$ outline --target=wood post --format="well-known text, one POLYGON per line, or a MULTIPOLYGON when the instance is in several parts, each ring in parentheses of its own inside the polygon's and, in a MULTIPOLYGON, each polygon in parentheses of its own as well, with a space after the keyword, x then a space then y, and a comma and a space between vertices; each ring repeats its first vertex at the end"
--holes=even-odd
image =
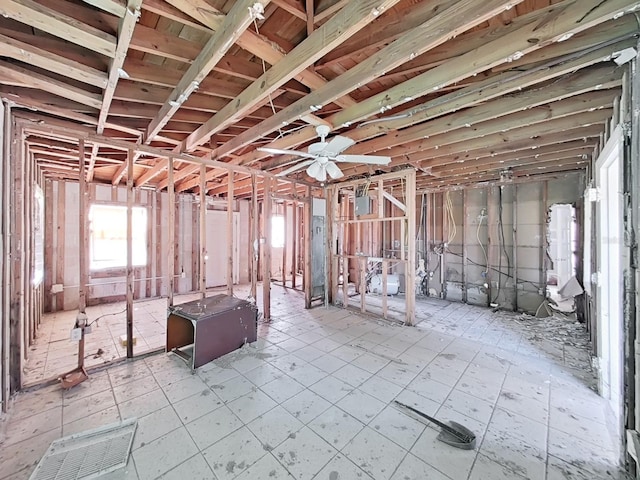
POLYGON ((233 295, 234 271, 234 263, 233 259, 234 243, 234 172, 229 170, 228 175, 227 207, 227 295, 231 296, 233 295))
POLYGON ((283 214, 282 212, 284 235, 284 239, 282 251, 282 279, 283 287, 286 287, 287 275, 287 254, 288 234, 287 236, 289 230, 287 224, 288 217, 287 212, 287 203, 285 202, 281 205, 283 205, 283 214))
POLYGON ((312 289, 311 272, 311 245, 312 223, 312 209, 311 187, 307 186, 306 193, 306 197, 307 201, 304 204, 304 213, 303 217, 304 229, 304 237, 303 241, 304 249, 304 258, 303 285, 305 300, 305 308, 307 309, 311 308, 312 289))
POLYGON ((156 279, 155 286, 155 296, 160 297, 162 294, 162 268, 163 260, 161 250, 163 242, 162 241, 162 194, 156 190, 153 191, 153 201, 155 212, 155 259, 156 266, 154 275, 156 279))
POLYGON ((468 260, 467 257, 467 251, 466 238, 465 231, 467 223, 467 200, 466 189, 462 189, 462 224, 461 235, 462 257, 462 301, 466 304, 468 300, 467 289, 467 274, 468 276, 467 267, 468 260))
POLYGON ((291 239, 292 237, 291 248, 291 272, 292 276, 291 280, 292 284, 292 288, 296 288, 297 260, 297 250, 298 232, 299 230, 297 226, 298 217, 297 214, 298 208, 298 204, 296 200, 292 204, 292 232, 291 239))
POLYGON ((134 194, 133 187, 133 170, 134 152, 130 148, 127 155, 127 206, 126 229, 127 242, 126 249, 127 264, 126 269, 126 312, 127 334, 127 358, 133 358, 133 268, 132 219, 133 198, 134 194))
POLYGON ((2 335, 2 352, 1 367, 2 377, 1 381, 2 389, 1 399, 3 412, 7 413, 11 387, 11 319, 10 315, 11 309, 11 270, 12 266, 11 255, 11 239, 10 235, 11 225, 11 190, 8 186, 12 184, 11 177, 11 163, 10 159, 11 143, 11 104, 0 104, 4 105, 3 130, 4 140, 0 146, 1 150, 0 176, 1 178, 0 189, 2 208, 1 218, 2 222, 2 295, 0 299, 0 323, 2 335))
POLYGON ((257 288, 258 266, 259 240, 259 220, 258 209, 257 186, 256 174, 251 174, 251 191, 250 216, 250 244, 249 248, 250 252, 250 266, 251 270, 250 277, 250 281, 251 285, 250 289, 252 298, 257 302, 257 288))
MULTIPOLYGON (((366 312, 366 284, 367 262, 367 257, 363 256, 359 258, 360 274, 360 283, 359 287, 360 299, 360 304, 361 312, 364 313, 366 312)), ((362 226, 359 223, 358 226, 362 226)))
POLYGON ((86 295, 87 275, 87 259, 85 254, 87 227, 87 214, 86 207, 87 193, 85 172, 84 143, 84 139, 79 139, 79 231, 79 267, 80 271, 79 278, 79 313, 85 313, 86 309, 86 295))
POLYGON ((518 311, 518 277, 517 244, 517 184, 513 184, 512 189, 513 198, 512 201, 512 233, 513 235, 512 240, 513 244, 512 249, 513 271, 513 277, 514 299, 513 310, 518 311))
POLYGON ((169 249, 167 275, 167 291, 168 307, 173 306, 173 298, 175 279, 175 253, 176 249, 175 240, 175 211, 174 174, 173 159, 171 156, 168 160, 168 184, 167 188, 168 194, 168 211, 169 215, 168 222, 168 233, 169 249))
POLYGON ((264 239, 263 250, 263 316, 265 322, 270 322, 270 306, 271 262, 271 211, 272 207, 271 190, 271 178, 265 177, 263 181, 264 186, 263 213, 263 220, 264 230, 263 235, 264 239))
POLYGON ((385 258, 383 258, 382 263, 382 306, 383 318, 388 318, 388 304, 387 300, 388 288, 388 260, 385 258))
POLYGON ((414 325, 415 321, 415 283, 416 261, 416 176, 415 170, 409 170, 407 174, 406 191, 406 210, 405 214, 408 219, 407 235, 408 239, 408 254, 406 266, 405 290, 406 308, 406 321, 407 325, 414 325))
POLYGON ((206 165, 200 165, 200 180, 199 197, 200 201, 199 220, 199 242, 200 246, 199 267, 199 272, 200 276, 199 281, 199 285, 201 298, 206 298, 206 260, 207 256, 206 239, 206 213, 207 209, 206 198, 206 165))

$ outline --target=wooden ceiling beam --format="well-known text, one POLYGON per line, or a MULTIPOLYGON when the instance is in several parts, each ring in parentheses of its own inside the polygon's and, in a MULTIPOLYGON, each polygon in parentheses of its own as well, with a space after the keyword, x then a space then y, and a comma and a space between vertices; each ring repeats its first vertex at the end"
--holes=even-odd
POLYGON ((19 41, 5 35, 0 34, 0 56, 5 56, 72 79, 102 88, 104 88, 107 82, 107 75, 101 71, 85 65, 81 63, 58 55, 24 42, 19 41))
MULTIPOLYGON (((315 106, 322 106, 342 96, 403 63, 413 56, 418 55, 444 42, 448 39, 485 21, 506 8, 514 5, 518 0, 506 1, 502 0, 487 0, 479 7, 477 3, 470 0, 465 0, 442 12, 420 26, 411 30, 388 46, 368 58, 319 89, 311 93, 291 106, 274 115, 257 126, 223 145, 215 153, 217 157, 222 157, 246 145, 277 128, 284 122, 290 122, 307 113, 315 106)), ((344 109, 350 111, 358 105, 344 109)), ((360 2, 350 2, 347 7, 360 2)))
POLYGON ((0 4, 0 15, 7 17, 68 41, 109 57, 113 58, 116 50, 116 39, 111 35, 91 26, 82 23, 76 19, 60 13, 33 0, 3 0, 0 4))
POLYGON ((383 109, 390 109, 473 75, 522 56, 563 39, 568 35, 572 35, 604 22, 637 6, 638 0, 614 0, 603 3, 599 0, 582 0, 578 2, 566 0, 555 5, 549 15, 515 30, 436 67, 407 81, 390 88, 383 94, 373 96, 355 106, 343 110, 332 117, 333 124, 337 126, 353 123, 367 118, 383 109))
POLYGON ((535 146, 539 147, 561 144, 565 142, 582 141, 590 141, 602 133, 603 127, 602 123, 585 126, 575 126, 549 134, 537 135, 534 129, 525 129, 518 135, 512 135, 510 142, 499 143, 503 137, 496 135, 489 136, 486 142, 479 142, 474 145, 468 145, 472 148, 466 149, 464 145, 454 145, 442 152, 435 150, 428 150, 408 155, 407 162, 419 162, 421 168, 428 168, 449 162, 452 157, 457 161, 471 159, 481 156, 507 154, 523 150, 530 149, 535 146))
MULTIPOLYGON (((348 150, 349 154, 359 154, 379 152, 389 154, 395 147, 417 141, 422 143, 441 146, 451 142, 461 141, 467 138, 499 132, 547 121, 552 119, 613 105, 613 100, 620 92, 621 78, 608 83, 603 90, 596 90, 598 84, 591 84, 592 91, 576 92, 575 96, 559 96, 553 85, 536 92, 529 92, 521 97, 517 95, 504 98, 423 124, 418 125, 359 144, 354 148, 348 150), (509 103, 512 98, 515 109, 509 103), (540 95, 541 99, 536 98, 536 93, 540 95)), ((570 94, 565 90, 564 95, 570 94)))
POLYGON ((179 9, 163 0, 144 0, 142 7, 145 10, 168 19, 182 24, 200 31, 207 32, 209 35, 211 32, 210 28, 195 20, 191 16, 187 15, 179 9))
POLYGON ((347 5, 351 0, 320 0, 315 10, 314 20, 315 24, 319 24, 324 22, 330 17, 335 14, 341 9, 347 5))
POLYGON ((510 151, 505 153, 496 154, 489 150, 478 150, 471 152, 472 157, 460 158, 454 156, 450 157, 440 157, 431 161, 429 167, 423 167, 420 162, 414 162, 414 167, 432 172, 437 176, 443 176, 447 171, 458 168, 464 168, 468 165, 482 165, 486 163, 502 162, 505 163, 516 160, 557 154, 572 150, 589 149, 593 149, 597 143, 595 136, 590 138, 577 140, 540 146, 536 144, 530 145, 523 149, 510 151))
POLYGON ((235 4, 218 29, 203 48, 161 108, 157 115, 150 121, 145 137, 145 143, 151 141, 164 125, 199 86, 201 82, 234 44, 242 34, 251 24, 255 17, 252 9, 256 8, 255 4, 266 6, 270 0, 262 0, 258 3, 254 0, 239 0, 235 4))
POLYGON ((314 0, 306 0, 305 4, 305 8, 307 31, 307 36, 311 35, 315 28, 315 24, 314 19, 315 11, 314 0))
POLYGON ((307 21, 307 14, 300 3, 295 0, 272 0, 272 2, 280 8, 284 10, 295 17, 305 22, 307 21))
POLYGON ((98 118, 97 133, 102 135, 111 104, 118 81, 123 71, 122 69, 129 47, 137 21, 140 15, 140 7, 143 0, 128 0, 125 13, 119 23, 117 44, 114 56, 110 63, 108 79, 107 84, 103 92, 103 99, 98 118))
POLYGON ((86 3, 121 18, 125 15, 126 8, 127 8, 124 2, 120 0, 82 0, 86 3))
POLYGON ((421 2, 412 8, 387 12, 383 21, 375 22, 352 37, 349 42, 333 50, 322 59, 315 68, 321 70, 339 65, 353 57, 377 50, 389 44, 411 29, 417 27, 435 16, 442 9, 451 7, 455 2, 451 0, 434 0, 425 2, 421 2))
POLYGON ((79 88, 71 86, 65 83, 0 60, 0 74, 5 82, 9 82, 23 86, 27 86, 31 88, 36 88, 50 93, 94 108, 99 109, 102 103, 101 96, 79 88))
POLYGON ((353 34, 374 20, 386 10, 396 4, 400 0, 361 0, 351 3, 341 11, 340 15, 334 17, 304 40, 253 83, 240 95, 189 136, 184 145, 184 150, 188 151, 208 140, 209 136, 221 130, 239 118, 252 108, 254 104, 264 98, 287 81, 295 77, 332 49, 347 39, 353 34))

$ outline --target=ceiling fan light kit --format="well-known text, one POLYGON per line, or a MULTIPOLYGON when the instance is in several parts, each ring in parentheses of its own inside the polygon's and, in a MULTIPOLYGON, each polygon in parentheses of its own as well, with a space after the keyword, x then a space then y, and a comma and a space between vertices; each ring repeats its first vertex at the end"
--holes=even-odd
POLYGON ((284 176, 302 169, 306 167, 306 173, 311 177, 321 182, 327 181, 327 176, 334 180, 345 176, 336 163, 342 162, 347 163, 357 163, 379 165, 388 165, 392 159, 387 156, 355 155, 342 154, 342 152, 352 146, 355 142, 347 137, 336 135, 327 142, 325 140, 330 131, 330 127, 326 125, 320 125, 316 127, 316 131, 321 141, 309 145, 307 152, 277 149, 265 147, 258 148, 259 151, 276 155, 294 155, 308 159, 278 173, 278 176, 284 176))

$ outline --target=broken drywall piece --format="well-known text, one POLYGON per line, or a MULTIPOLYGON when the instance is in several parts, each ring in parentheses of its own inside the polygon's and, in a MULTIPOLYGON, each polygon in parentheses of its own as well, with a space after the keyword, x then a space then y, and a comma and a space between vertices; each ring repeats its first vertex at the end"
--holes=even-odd
POLYGON ((575 297, 584 293, 584 291, 582 287, 575 276, 572 276, 559 290, 558 292, 561 297, 566 298, 575 297))

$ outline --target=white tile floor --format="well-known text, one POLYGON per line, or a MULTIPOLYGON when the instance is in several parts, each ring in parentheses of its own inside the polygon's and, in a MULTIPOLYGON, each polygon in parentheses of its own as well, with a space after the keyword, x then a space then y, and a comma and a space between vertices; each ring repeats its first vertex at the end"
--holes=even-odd
POLYGON ((617 441, 610 432, 605 402, 587 386, 593 379, 589 370, 588 355, 575 341, 575 333, 565 343, 542 339, 537 324, 547 327, 550 322, 440 301, 426 300, 418 305, 419 325, 415 328, 393 325, 336 308, 304 310, 299 293, 274 288, 273 323, 260 325, 258 341, 201 368, 193 375, 182 360, 171 354, 154 355, 92 374, 90 380, 65 393, 56 385, 18 395, 6 426, 6 437, 0 448, 0 479, 26 479, 51 441, 58 437, 135 416, 139 422, 128 467, 109 478, 140 479, 298 479, 489 480, 530 478, 534 480, 589 479, 624 479, 618 468, 617 441), (394 398, 445 420, 455 420, 476 432, 479 447, 472 451, 457 450, 436 440, 438 431, 393 405, 394 398))

